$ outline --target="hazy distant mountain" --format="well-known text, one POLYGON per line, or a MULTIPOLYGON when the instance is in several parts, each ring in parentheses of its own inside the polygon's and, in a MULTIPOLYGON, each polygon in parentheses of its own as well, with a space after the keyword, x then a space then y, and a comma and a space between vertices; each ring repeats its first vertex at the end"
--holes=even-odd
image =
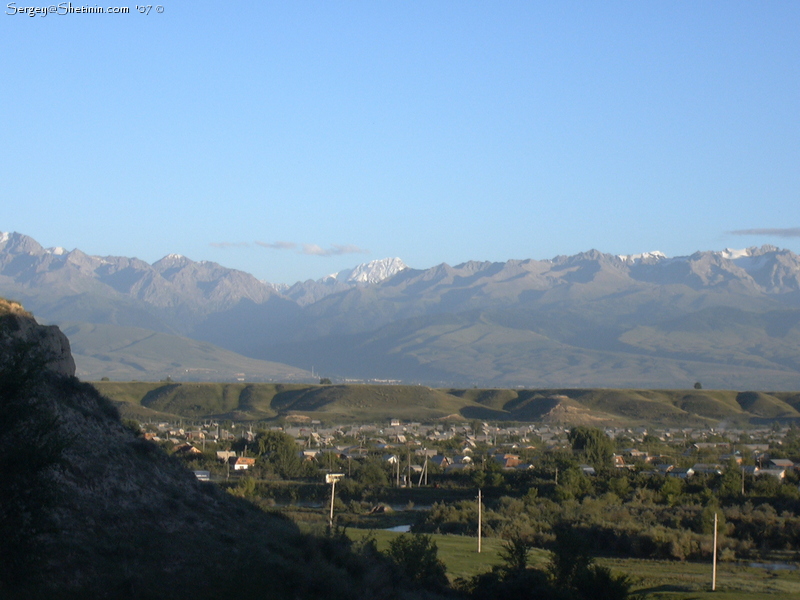
POLYGON ((179 255, 169 255, 151 265, 136 258, 89 256, 77 249, 70 251, 59 248, 45 249, 31 238, 17 233, 2 233, 0 237, 0 288, 3 293, 21 297, 35 314, 49 320, 67 320, 124 324, 165 331, 185 332, 206 315, 228 309, 244 300, 262 304, 278 296, 273 289, 249 274, 206 261, 196 262, 179 255))
POLYGON ((165 377, 206 380, 233 380, 243 375, 254 381, 307 379, 310 375, 304 369, 239 356, 230 351, 181 337, 209 315, 237 306, 242 302, 264 306, 283 303, 294 306, 292 302, 279 296, 268 286, 247 273, 225 268, 213 262, 196 262, 178 255, 170 255, 151 265, 136 258, 88 256, 79 250, 67 251, 62 248, 45 249, 30 237, 15 233, 0 233, 0 295, 19 300, 42 320, 63 325, 73 340, 79 375, 86 378, 107 376, 118 379, 159 379, 165 377))
MULTIPOLYGON (((473 261, 454 266, 443 264, 422 270, 408 268, 399 258, 375 261, 321 279, 279 288, 218 264, 169 255, 151 266, 137 259, 88 256, 77 250, 44 249, 26 235, 0 235, 0 294, 15 297, 48 321, 110 324, 184 335, 252 357, 293 365, 332 376, 479 385, 682 387, 699 380, 711 387, 788 389, 800 386, 800 256, 774 247, 701 252, 671 259, 658 251, 619 257, 594 250, 547 260, 473 261)), ((92 336, 82 337, 82 351, 92 354, 92 336)))
POLYGON ((767 247, 738 252, 699 252, 688 257, 668 258, 653 253, 639 257, 618 257, 594 251, 542 261, 470 262, 453 267, 444 264, 425 270, 408 269, 372 287, 333 294, 305 307, 292 332, 282 336, 287 341, 247 348, 250 353, 292 363, 303 358, 323 369, 352 376, 501 385, 681 387, 699 380, 716 387, 792 389, 800 386, 800 260, 788 251, 767 247))

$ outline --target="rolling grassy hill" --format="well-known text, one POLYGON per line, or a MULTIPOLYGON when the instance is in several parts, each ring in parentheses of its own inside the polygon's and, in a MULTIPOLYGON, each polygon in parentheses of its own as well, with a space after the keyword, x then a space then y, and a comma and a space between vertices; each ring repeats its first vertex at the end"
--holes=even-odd
POLYGON ((328 423, 379 422, 395 418, 418 421, 431 421, 439 419, 478 419, 482 420, 628 426, 633 425, 695 426, 712 425, 722 422, 743 424, 768 420, 800 420, 800 394, 791 392, 745 392, 713 390, 557 389, 546 390, 476 389, 438 389, 421 386, 273 384, 269 383, 193 383, 95 382, 95 387, 104 395, 116 402, 124 415, 139 418, 165 418, 169 416, 196 419, 210 418, 252 421, 271 420, 300 416, 318 419, 328 423))

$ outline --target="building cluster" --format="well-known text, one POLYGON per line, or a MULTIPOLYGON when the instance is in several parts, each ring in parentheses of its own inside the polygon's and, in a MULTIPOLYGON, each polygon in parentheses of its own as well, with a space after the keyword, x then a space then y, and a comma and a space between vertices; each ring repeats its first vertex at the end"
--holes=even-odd
MULTIPOLYGON (((537 423, 518 425, 501 425, 477 421, 441 422, 430 424, 392 420, 387 424, 372 424, 329 426, 307 419, 277 428, 296 440, 302 459, 316 461, 323 469, 334 457, 349 461, 378 456, 404 477, 420 476, 432 468, 446 474, 470 470, 490 459, 504 470, 524 470, 533 468, 538 458, 549 452, 571 450, 568 438, 570 425, 537 423)), ((737 464, 747 476, 771 476, 783 481, 788 470, 797 468, 791 460, 770 456, 770 449, 780 448, 787 428, 736 429, 684 428, 608 427, 603 430, 610 439, 631 445, 613 454, 610 464, 621 469, 646 470, 666 476, 688 478, 698 474, 719 474, 737 464), (658 452, 638 449, 644 446, 660 448, 658 452)), ((202 454, 207 442, 215 442, 215 449, 242 438, 247 443, 255 441, 255 433, 252 424, 218 423, 210 422, 177 426, 166 422, 142 425, 147 439, 172 442, 174 453, 185 456, 202 454)), ((217 450, 217 459, 232 471, 246 471, 256 464, 245 443, 244 451, 217 450)), ((583 471, 593 475, 594 468, 582 464, 583 471)))

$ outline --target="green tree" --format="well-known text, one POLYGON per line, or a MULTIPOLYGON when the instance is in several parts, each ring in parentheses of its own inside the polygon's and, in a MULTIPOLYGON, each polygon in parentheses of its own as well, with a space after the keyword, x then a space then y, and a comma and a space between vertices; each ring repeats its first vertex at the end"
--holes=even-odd
POLYGON ((670 476, 665 477, 663 482, 659 489, 662 497, 662 501, 669 506, 673 506, 677 503, 680 496, 684 492, 685 486, 685 481, 681 478, 670 476))
POLYGON ((448 585, 445 565, 438 557, 438 548, 430 535, 418 534, 402 534, 390 542, 387 554, 400 569, 407 578, 427 589, 439 591, 446 589, 448 585))
POLYGON ((552 555, 549 570, 556 585, 561 588, 570 588, 582 572, 586 571, 592 562, 590 551, 591 547, 588 540, 569 524, 565 523, 558 523, 553 528, 555 539, 551 547, 552 555))
POLYGON ((587 537, 568 523, 561 523, 554 526, 555 540, 552 546, 552 554, 550 573, 557 588, 570 592, 569 597, 584 600, 625 600, 629 597, 631 582, 626 576, 614 576, 609 569, 595 565, 590 553, 591 545, 587 537))
POLYGON ((382 463, 379 459, 373 458, 365 461, 359 466, 354 474, 354 479, 359 483, 363 485, 384 486, 389 485, 389 478, 387 472, 382 463))
POLYGON ((597 428, 585 426, 576 426, 569 431, 568 438, 574 451, 582 453, 586 460, 586 462, 596 468, 609 468, 614 448, 612 441, 604 432, 597 428))
POLYGON ((254 445, 259 455, 263 457, 265 462, 269 465, 284 479, 298 477, 302 471, 302 461, 299 455, 299 449, 293 437, 283 432, 277 431, 259 431, 256 436, 254 445))
POLYGON ((532 544, 529 538, 519 531, 515 531, 505 540, 499 553, 500 557, 503 562, 502 570, 508 575, 517 574, 525 571, 528 565, 529 554, 532 544))
POLYGON ((724 498, 730 498, 739 497, 742 492, 742 472, 741 468, 735 460, 731 459, 724 472, 719 478, 718 483, 718 487, 719 495, 724 498))

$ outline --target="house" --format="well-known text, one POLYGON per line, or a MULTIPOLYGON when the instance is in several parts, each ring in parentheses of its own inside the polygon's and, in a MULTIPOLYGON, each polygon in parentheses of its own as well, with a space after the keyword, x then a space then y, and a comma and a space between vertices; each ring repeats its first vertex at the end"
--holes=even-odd
POLYGON ((256 462, 254 458, 244 457, 240 457, 236 458, 232 458, 229 462, 233 465, 235 471, 244 470, 254 467, 256 462))
POLYGON ((645 451, 641 451, 635 448, 629 448, 622 451, 622 455, 629 457, 634 461, 638 461, 649 462, 649 454, 645 451))
POLYGON ((174 454, 178 456, 187 457, 201 455, 202 451, 187 442, 178 446, 174 450, 174 454))
POLYGON ((742 465, 742 456, 738 452, 734 453, 723 454, 720 458, 720 461, 724 463, 728 463, 732 460, 738 465, 742 465))
POLYGON ((495 461, 499 463, 504 468, 514 468, 521 463, 520 457, 518 455, 510 454, 498 454, 493 457, 495 461))
POLYGON ((430 458, 438 454, 438 450, 434 448, 434 449, 425 448, 415 449, 414 454, 417 456, 426 457, 430 458))
POLYGON ((775 468, 784 469, 790 469, 794 467, 794 463, 788 459, 770 459, 770 465, 775 468))
POLYGON ((450 474, 456 472, 464 472, 472 468, 472 465, 463 463, 455 463, 451 464, 444 469, 444 474, 450 474))
POLYGON ((444 469, 452 464, 450 460, 446 456, 440 455, 435 455, 437 456, 430 457, 429 460, 432 463, 444 469))
POLYGON ((691 468, 673 468, 667 472, 667 475, 684 479, 687 479, 691 477, 695 474, 694 470, 691 468))
POLYGON ((772 476, 781 481, 785 478, 785 473, 786 469, 782 468, 765 468, 756 470, 756 476, 772 476))
POLYGON ((195 470, 194 473, 195 477, 200 481, 210 481, 210 472, 206 470, 195 470))
POLYGON ((723 467, 718 464, 696 463, 692 468, 695 474, 701 473, 704 474, 714 474, 721 475, 723 472, 723 467))

